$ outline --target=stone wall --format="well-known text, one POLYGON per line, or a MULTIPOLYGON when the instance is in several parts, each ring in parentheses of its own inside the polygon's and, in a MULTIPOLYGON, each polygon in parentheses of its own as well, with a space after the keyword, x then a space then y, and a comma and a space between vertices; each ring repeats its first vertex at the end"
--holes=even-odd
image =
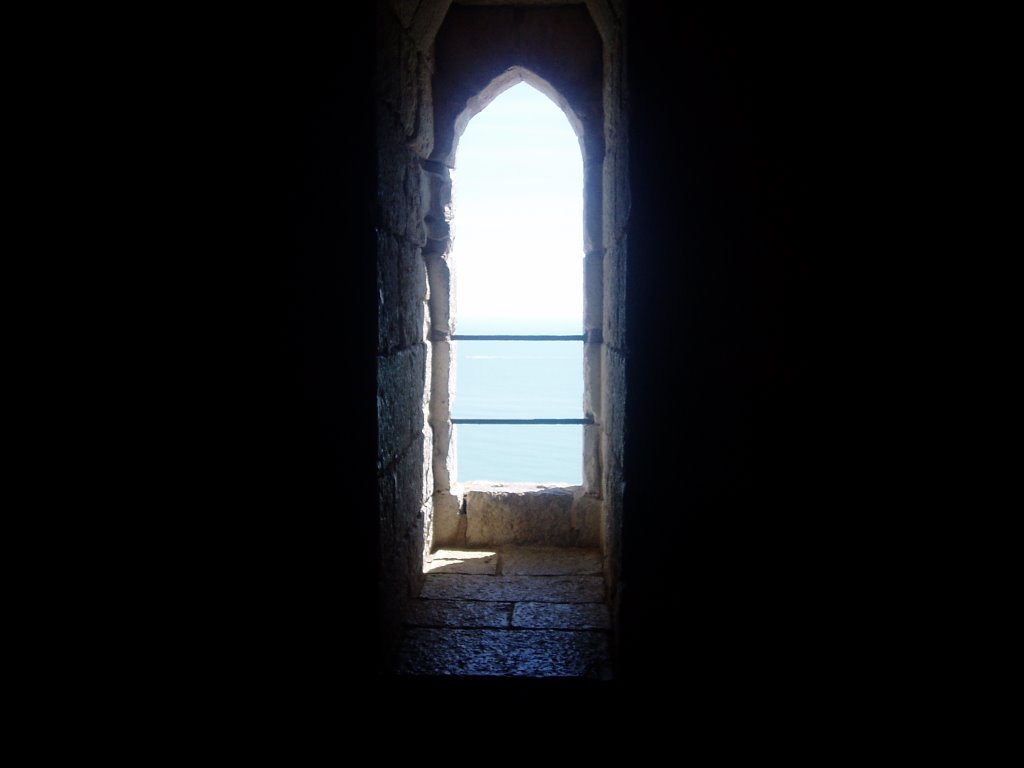
POLYGON ((604 154, 601 185, 601 249, 588 257, 587 268, 601 272, 600 335, 600 390, 592 396, 600 400, 602 419, 591 440, 600 442, 601 474, 603 506, 601 543, 604 554, 604 566, 614 627, 618 626, 618 609, 621 566, 621 539, 623 500, 625 488, 623 469, 626 440, 625 420, 627 351, 626 334, 627 260, 627 238, 630 219, 628 102, 625 45, 625 0, 589 0, 588 7, 603 40, 604 154))
POLYGON ((377 295, 378 303, 377 376, 378 449, 377 471, 381 558, 380 583, 383 655, 389 657, 398 639, 401 615, 409 598, 421 587, 423 556, 431 536, 433 479, 432 470, 433 435, 428 421, 432 348, 427 338, 430 319, 426 311, 429 278, 437 280, 434 252, 428 245, 437 234, 430 215, 431 191, 437 184, 425 162, 433 147, 431 94, 431 45, 448 3, 421 3, 396 0, 378 3, 377 36, 377 295))

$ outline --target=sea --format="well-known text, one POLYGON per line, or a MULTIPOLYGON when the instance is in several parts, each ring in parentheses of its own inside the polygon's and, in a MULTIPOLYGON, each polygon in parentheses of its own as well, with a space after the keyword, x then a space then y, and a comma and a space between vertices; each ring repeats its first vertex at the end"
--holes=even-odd
MULTIPOLYGON (((455 363, 452 412, 455 418, 583 418, 583 341, 478 341, 455 341, 455 363)), ((463 482, 474 480, 582 484, 583 425, 482 425, 464 424, 455 426, 456 481, 463 482)), ((579 321, 515 321, 514 326, 505 320, 460 320, 456 334, 581 334, 579 321)))

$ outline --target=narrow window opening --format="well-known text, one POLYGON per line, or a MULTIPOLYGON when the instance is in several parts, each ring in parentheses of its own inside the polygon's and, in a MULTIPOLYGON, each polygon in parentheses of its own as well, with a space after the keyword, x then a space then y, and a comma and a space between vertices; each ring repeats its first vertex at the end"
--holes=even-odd
POLYGON ((579 140, 565 115, 548 97, 523 81, 506 90, 470 121, 459 141, 453 178, 455 297, 455 361, 452 416, 455 423, 456 481, 480 481, 581 484, 583 471, 584 378, 583 351, 583 168, 579 140), (542 336, 546 339, 497 339, 493 336, 542 336))

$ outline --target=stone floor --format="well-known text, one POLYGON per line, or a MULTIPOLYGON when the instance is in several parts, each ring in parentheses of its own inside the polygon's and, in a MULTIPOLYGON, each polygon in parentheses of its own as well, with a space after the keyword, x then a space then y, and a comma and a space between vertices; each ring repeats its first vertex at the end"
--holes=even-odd
POLYGON ((437 550, 425 564, 425 583, 419 598, 410 604, 397 666, 398 675, 429 676, 609 679, 609 614, 605 601, 601 558, 599 550, 530 547, 481 550, 437 550))

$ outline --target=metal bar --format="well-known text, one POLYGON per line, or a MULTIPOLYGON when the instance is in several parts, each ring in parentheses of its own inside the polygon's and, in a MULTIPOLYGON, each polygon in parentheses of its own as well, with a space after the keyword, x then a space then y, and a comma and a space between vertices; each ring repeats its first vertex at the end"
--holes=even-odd
POLYGON ((582 334, 578 335, 475 335, 453 334, 450 340, 482 340, 523 341, 584 341, 586 337, 582 334))
POLYGON ((455 418, 451 419, 453 424, 486 424, 488 425, 497 424, 531 425, 562 424, 573 424, 592 425, 594 422, 592 417, 578 419, 553 419, 549 418, 531 419, 487 419, 455 418))

